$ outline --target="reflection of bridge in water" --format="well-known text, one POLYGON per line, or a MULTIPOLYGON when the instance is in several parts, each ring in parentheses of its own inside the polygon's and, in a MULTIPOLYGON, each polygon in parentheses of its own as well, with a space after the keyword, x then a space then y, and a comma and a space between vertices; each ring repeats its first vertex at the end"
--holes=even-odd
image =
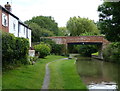
POLYGON ((46 37, 50 39, 51 39, 57 43, 55 44, 65 44, 66 45, 66 49, 67 48, 69 44, 82 44, 93 45, 91 44, 98 45, 99 46, 99 50, 98 48, 99 52, 99 57, 102 58, 102 50, 107 46, 105 45, 109 44, 109 41, 104 38, 104 36, 78 36, 74 37, 70 36, 66 36, 64 37, 46 37))

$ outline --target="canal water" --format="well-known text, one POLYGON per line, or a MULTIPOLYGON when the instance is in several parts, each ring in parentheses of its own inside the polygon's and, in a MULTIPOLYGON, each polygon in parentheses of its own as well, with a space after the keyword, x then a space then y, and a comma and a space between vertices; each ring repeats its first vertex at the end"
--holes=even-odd
POLYGON ((91 89, 90 91, 92 91, 92 89, 109 89, 110 90, 102 90, 105 91, 117 91, 114 89, 117 89, 118 73, 118 65, 113 63, 108 62, 104 62, 93 58, 79 57, 78 57, 76 61, 77 70, 80 76, 80 77, 85 84, 87 85, 88 89, 91 89))

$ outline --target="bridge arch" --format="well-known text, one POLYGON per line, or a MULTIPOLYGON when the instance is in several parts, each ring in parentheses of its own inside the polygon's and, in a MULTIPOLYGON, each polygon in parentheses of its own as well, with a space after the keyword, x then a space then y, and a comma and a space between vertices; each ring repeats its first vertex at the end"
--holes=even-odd
POLYGON ((65 44, 66 45, 66 49, 67 49, 69 44, 95 44, 99 45, 99 57, 102 58, 103 58, 102 54, 102 50, 109 44, 109 41, 104 38, 104 36, 73 36, 75 37, 71 36, 66 36, 62 37, 59 36, 55 37, 45 37, 51 39, 57 43, 55 44, 65 44))

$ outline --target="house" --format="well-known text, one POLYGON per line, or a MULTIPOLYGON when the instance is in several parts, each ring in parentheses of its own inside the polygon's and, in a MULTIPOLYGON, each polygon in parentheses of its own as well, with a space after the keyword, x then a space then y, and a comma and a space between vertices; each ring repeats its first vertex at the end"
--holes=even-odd
POLYGON ((15 37, 23 37, 29 39, 30 46, 31 48, 31 29, 25 24, 21 21, 20 20, 20 19, 11 12, 11 7, 9 3, 7 1, 7 5, 6 3, 5 8, 0 5, 0 30, 5 31, 3 32, 8 32, 14 34, 15 37))

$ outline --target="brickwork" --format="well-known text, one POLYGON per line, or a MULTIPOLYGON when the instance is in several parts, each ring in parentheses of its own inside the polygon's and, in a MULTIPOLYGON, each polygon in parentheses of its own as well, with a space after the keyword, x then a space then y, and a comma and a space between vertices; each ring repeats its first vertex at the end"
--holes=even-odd
POLYGON ((52 39, 54 41, 58 44, 62 44, 75 43, 89 43, 87 42, 92 43, 103 43, 101 44, 105 45, 109 44, 109 40, 108 42, 104 37, 105 36, 79 36, 73 37, 67 36, 69 37, 46 37, 52 39))

